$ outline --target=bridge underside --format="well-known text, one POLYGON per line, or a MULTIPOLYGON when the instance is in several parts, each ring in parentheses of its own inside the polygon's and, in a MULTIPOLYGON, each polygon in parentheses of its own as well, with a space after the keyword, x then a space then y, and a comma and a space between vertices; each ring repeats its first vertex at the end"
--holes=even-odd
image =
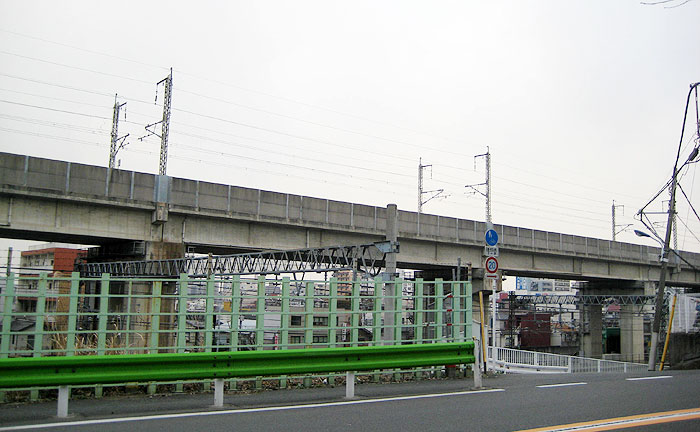
MULTIPOLYGON (((0 236, 7 238, 95 245, 110 247, 121 243, 139 241, 149 243, 173 243, 182 245, 180 256, 170 255, 164 258, 179 258, 187 252, 224 255, 272 250, 288 250, 319 247, 366 244, 384 240, 386 234, 378 230, 349 230, 331 225, 264 220, 258 217, 248 218, 207 214, 175 208, 170 209, 167 221, 153 224, 153 206, 146 204, 102 201, 98 204, 73 197, 58 199, 39 193, 17 194, 0 194, 0 220, 0 236)), ((651 261, 642 263, 627 259, 605 260, 587 253, 553 253, 535 248, 501 246, 499 259, 504 275, 595 281, 602 280, 637 281, 658 281, 659 265, 651 261)), ((483 244, 474 240, 446 241, 436 238, 415 236, 399 231, 400 252, 397 256, 397 267, 404 269, 445 271, 451 274, 459 258, 465 267, 471 264, 478 279, 483 268, 483 244)), ((678 266, 670 278, 669 286, 700 287, 700 273, 678 266)))

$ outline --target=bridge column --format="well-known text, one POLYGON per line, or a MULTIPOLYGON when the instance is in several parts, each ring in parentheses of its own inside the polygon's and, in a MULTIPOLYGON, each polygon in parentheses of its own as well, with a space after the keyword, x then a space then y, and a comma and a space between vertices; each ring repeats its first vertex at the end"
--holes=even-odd
MULTIPOLYGON (((163 281, 160 287, 160 295, 154 296, 154 282, 134 280, 130 282, 115 282, 111 284, 110 294, 118 294, 110 302, 110 313, 119 313, 118 311, 127 311, 131 314, 122 320, 123 324, 129 332, 120 343, 124 346, 127 353, 146 352, 147 348, 166 347, 174 347, 176 343, 176 301, 174 297, 162 297, 175 295, 177 287, 177 282, 163 281), (171 330, 172 332, 156 333, 152 330, 171 330), (125 293, 129 299, 123 297, 125 293), (155 324, 158 328, 152 328, 155 324)), ((151 260, 180 258, 184 257, 184 245, 180 243, 146 242, 145 248, 138 251, 139 256, 132 256, 132 259, 144 259, 151 260)), ((125 256, 120 254, 119 259, 124 260, 125 256)), ((112 245, 112 250, 120 247, 112 245)), ((104 254, 109 257, 109 250, 104 254)))
MULTIPOLYGON (((170 330, 170 332, 159 334, 158 343, 160 347, 175 347, 177 339, 177 331, 176 300, 174 295, 177 293, 177 282, 175 279, 171 282, 163 282, 161 289, 161 296, 165 296, 160 301, 160 313, 164 315, 159 318, 159 330, 170 330)), ((183 258, 185 255, 185 249, 184 244, 180 243, 152 242, 148 242, 146 246, 147 259, 166 259, 183 258)), ((175 352, 173 348, 166 351, 175 352)))
POLYGON ((643 363, 645 358, 643 327, 644 320, 638 309, 640 306, 628 305, 622 305, 620 313, 620 336, 621 360, 623 361, 643 363))
MULTIPOLYGON (((401 333, 401 329, 394 326, 402 323, 395 323, 396 297, 396 285, 392 282, 396 279, 397 261, 396 253, 386 253, 386 280, 391 282, 384 284, 384 291, 383 306, 384 310, 383 317, 384 323, 382 340, 385 345, 400 344, 401 333), (395 339, 398 334, 398 340, 395 339)), ((386 240, 396 242, 398 238, 398 209, 396 203, 387 205, 386 240)), ((400 286, 398 292, 401 293, 400 286)))
POLYGON ((586 307, 587 316, 589 325, 589 330, 587 334, 584 334, 583 343, 583 356, 591 358, 602 358, 602 307, 599 305, 591 305, 586 307))

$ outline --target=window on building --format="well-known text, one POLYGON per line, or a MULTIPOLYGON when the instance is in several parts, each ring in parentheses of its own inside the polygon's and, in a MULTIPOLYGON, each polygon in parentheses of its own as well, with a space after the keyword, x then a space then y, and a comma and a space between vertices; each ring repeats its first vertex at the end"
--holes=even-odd
POLYGON ((300 335, 290 335, 289 338, 289 343, 292 344, 301 344, 302 342, 302 336, 300 335))
POLYGON ((302 316, 300 315, 292 315, 290 318, 290 326, 301 326, 302 324, 302 316))
POLYGON ((328 343, 328 336, 324 335, 320 335, 316 336, 317 335, 313 336, 313 343, 328 343))
POLYGON ((28 350, 32 350, 34 349, 35 337, 33 334, 31 334, 27 336, 26 343, 26 349, 28 350))
POLYGON ((313 326, 323 326, 327 327, 329 324, 329 317, 325 316, 314 316, 313 321, 313 326))

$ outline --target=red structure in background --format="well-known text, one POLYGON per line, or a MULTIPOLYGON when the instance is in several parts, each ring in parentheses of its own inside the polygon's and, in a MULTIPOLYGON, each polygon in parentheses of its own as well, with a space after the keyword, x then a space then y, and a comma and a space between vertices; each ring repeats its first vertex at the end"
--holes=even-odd
POLYGON ((514 316, 512 321, 508 320, 505 322, 506 332, 511 331, 511 323, 514 331, 519 334, 520 342, 519 347, 522 349, 547 348, 551 346, 551 335, 552 331, 551 326, 551 313, 543 313, 529 312, 525 314, 514 316))
POLYGON ((28 270, 22 271, 33 275, 38 274, 33 271, 64 272, 69 273, 73 271, 76 259, 79 257, 83 257, 87 254, 85 250, 59 247, 51 247, 47 248, 21 252, 21 267, 28 270))

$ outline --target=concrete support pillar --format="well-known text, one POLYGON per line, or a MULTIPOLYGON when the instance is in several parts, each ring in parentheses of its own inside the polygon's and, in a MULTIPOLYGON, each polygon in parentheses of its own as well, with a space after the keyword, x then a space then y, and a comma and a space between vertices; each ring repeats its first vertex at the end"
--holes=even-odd
MULTIPOLYGON (((174 295, 177 293, 177 284, 174 279, 172 282, 165 282, 162 284, 161 291, 162 298, 160 304, 160 330, 172 330, 169 332, 159 334, 159 347, 175 347, 177 343, 177 331, 176 300, 174 295)), ((149 242, 146 248, 148 259, 164 259, 183 258, 185 254, 185 248, 183 243, 149 242)), ((172 349, 168 349, 164 351, 175 351, 172 349)))
POLYGON ((587 316, 589 325, 589 333, 584 335, 584 352, 586 357, 593 358, 602 358, 602 307, 599 305, 592 305, 586 307, 587 316))
MULTIPOLYGON (((388 283, 384 285, 384 292, 383 305, 384 311, 383 316, 384 322, 382 339, 385 345, 395 344, 394 336, 397 332, 395 330, 394 314, 396 302, 395 296, 396 294, 396 286, 392 283, 388 283)), ((396 243, 398 236, 398 209, 396 204, 389 204, 387 207, 386 240, 396 243)), ((386 253, 386 273, 388 280, 393 281, 395 277, 397 261, 396 253, 386 253)), ((395 342, 400 344, 400 341, 395 342)))
MULTIPOLYGON (((154 348, 151 336, 153 318, 160 313, 158 330, 171 330, 171 332, 163 332, 158 335, 158 343, 159 351, 173 351, 177 341, 176 332, 177 321, 176 312, 176 301, 175 296, 178 285, 174 279, 172 282, 166 281, 162 283, 159 298, 153 298, 153 282, 134 282, 131 286, 131 300, 130 311, 133 315, 131 319, 131 330, 136 331, 130 335, 128 346, 132 348, 145 347, 154 348), (160 303, 158 310, 152 309, 160 303)), ((184 257, 184 243, 148 242, 146 246, 146 254, 145 259, 150 260, 171 259, 184 257)))
POLYGON ((637 312, 638 306, 630 305, 622 305, 620 315, 620 334, 621 356, 621 361, 637 362, 644 363, 644 346, 643 323, 643 316, 637 312))

